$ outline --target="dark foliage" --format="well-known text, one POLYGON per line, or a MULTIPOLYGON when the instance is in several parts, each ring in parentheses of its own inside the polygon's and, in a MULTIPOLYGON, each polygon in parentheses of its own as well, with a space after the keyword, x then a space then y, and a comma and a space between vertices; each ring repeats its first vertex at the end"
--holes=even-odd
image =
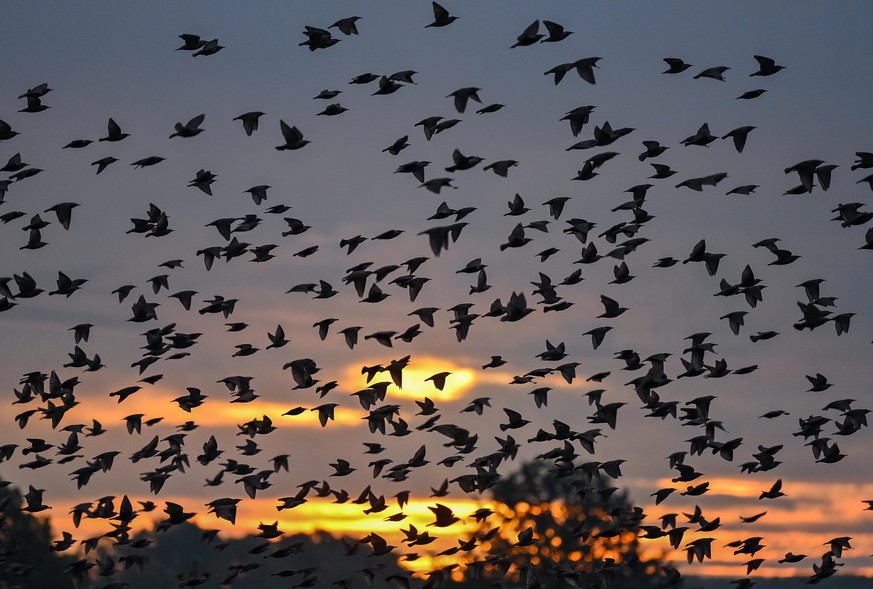
POLYGON ((607 477, 586 475, 584 470, 571 469, 560 475, 544 461, 525 463, 519 471, 500 480, 493 488, 493 497, 497 503, 495 514, 483 522, 474 534, 489 558, 472 567, 466 584, 470 586, 489 586, 497 582, 516 581, 527 587, 587 587, 636 588, 659 587, 678 582, 679 572, 663 564, 657 555, 642 554, 638 537, 643 511, 630 503, 626 493, 608 485, 607 477), (492 532, 499 525, 499 533, 492 532))
POLYGON ((47 518, 40 518, 20 509, 23 502, 20 492, 10 486, 5 486, 0 489, 0 588, 45 589, 65 589, 73 587, 72 577, 65 572, 76 559, 51 551, 51 531, 47 518))

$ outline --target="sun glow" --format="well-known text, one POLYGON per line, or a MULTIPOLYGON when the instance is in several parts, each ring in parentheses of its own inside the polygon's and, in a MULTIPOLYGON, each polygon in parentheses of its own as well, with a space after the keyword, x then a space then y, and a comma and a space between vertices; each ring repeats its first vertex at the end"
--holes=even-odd
MULTIPOLYGON (((478 377, 477 371, 471 368, 458 365, 449 360, 428 356, 415 356, 402 370, 402 388, 392 383, 387 389, 387 394, 395 398, 420 400, 427 397, 436 402, 450 402, 460 399, 476 384, 478 377), (440 391, 435 384, 436 378, 428 380, 444 372, 450 373, 445 377, 444 385, 440 391)), ((346 369, 348 381, 355 383, 361 389, 366 388, 374 382, 391 379, 387 372, 381 372, 368 383, 366 375, 361 373, 361 365, 353 365, 346 369)), ((363 366, 376 366, 375 362, 363 366)), ((387 368, 387 364, 380 365, 387 368)))
MULTIPOLYGON (((190 497, 169 496, 153 499, 156 508, 149 512, 140 512, 131 523, 131 534, 154 529, 158 523, 166 517, 163 510, 167 501, 177 503, 193 515, 189 521, 204 530, 219 530, 221 537, 239 539, 252 533, 260 523, 275 523, 285 536, 326 532, 336 537, 362 538, 371 533, 377 533, 396 548, 397 555, 419 550, 414 546, 407 551, 404 529, 409 530, 412 525, 421 533, 425 531, 436 538, 418 560, 405 558, 400 562, 411 571, 428 570, 423 565, 436 559, 442 564, 455 563, 459 560, 448 557, 432 557, 428 555, 457 545, 457 539, 462 538, 476 528, 476 521, 469 517, 477 509, 492 506, 491 502, 466 499, 411 497, 402 507, 392 498, 387 509, 378 513, 364 513, 369 505, 350 502, 338 503, 325 499, 312 498, 292 509, 277 510, 278 500, 274 497, 261 497, 239 501, 235 523, 217 517, 204 505, 190 497), (429 508, 438 504, 446 506, 458 517, 458 521, 446 527, 434 527, 435 515, 429 508), (400 512, 405 518, 394 521, 400 512)), ((83 517, 78 528, 74 528, 63 514, 69 513, 75 504, 57 501, 52 504, 51 517, 55 538, 60 539, 62 530, 67 530, 77 539, 98 537, 113 529, 108 520, 83 517)), ((130 498, 135 509, 141 507, 136 498, 130 498)))
MULTIPOLYGON (((494 509, 490 526, 500 526, 499 536, 514 543, 519 532, 506 506, 473 499, 412 497, 401 507, 393 497, 386 497, 386 508, 376 513, 364 513, 371 506, 350 501, 342 503, 314 497, 291 509, 277 510, 278 498, 260 495, 255 499, 244 499, 239 502, 235 523, 215 517, 204 504, 205 499, 188 496, 148 497, 156 503, 156 510, 140 513, 131 523, 132 533, 153 529, 164 517, 165 502, 176 502, 195 515, 189 520, 204 530, 219 530, 222 538, 243 538, 257 529, 259 523, 276 523, 285 536, 326 532, 336 537, 362 538, 376 532, 394 547, 402 566, 412 572, 423 574, 439 568, 456 565, 453 576, 463 575, 464 565, 474 556, 463 551, 444 555, 439 553, 458 546, 458 540, 466 537, 478 527, 471 515, 479 508, 494 509), (434 527, 435 515, 429 508, 439 503, 449 507, 460 521, 446 527, 434 527), (425 547, 407 545, 405 532, 412 526, 437 538, 425 547)), ((870 495, 871 485, 854 485, 846 489, 841 501, 834 498, 826 509, 798 512, 773 500, 760 508, 768 513, 755 523, 742 524, 738 515, 752 515, 747 506, 717 509, 722 524, 713 547, 713 558, 687 566, 685 550, 672 550, 666 538, 654 540, 641 539, 641 555, 663 555, 666 560, 681 564, 684 575, 723 576, 745 576, 745 562, 752 558, 746 554, 733 555, 733 548, 723 546, 729 542, 757 535, 765 536, 765 548, 755 556, 767 559, 763 566, 751 574, 757 577, 806 577, 824 549, 823 543, 832 536, 820 528, 826 518, 853 519, 862 508, 861 499, 870 495), (776 562, 788 551, 811 555, 798 565, 781 565, 776 562), (796 526, 815 523, 815 531, 798 531, 796 526)), ((73 528, 67 515, 76 503, 54 500, 48 513, 57 539, 65 529, 79 540, 98 537, 113 529, 108 520, 83 518, 78 528, 73 528)), ((537 505, 519 504, 516 509, 534 515, 548 509, 555 517, 563 516, 565 507, 555 502, 537 505)), ((543 555, 562 549, 560 539, 543 531, 543 555)), ((792 488, 796 495, 821 494, 822 485, 797 483, 792 488)), ((873 534, 855 533, 852 545, 863 546, 873 541, 873 534)), ((706 535, 690 527, 680 545, 706 535)), ((653 521, 665 507, 661 505, 645 507, 653 521)), ((694 507, 676 502, 668 511, 691 511, 694 507)), ((859 574, 872 574, 873 567, 854 566, 859 574)), ((573 562, 579 561, 582 555, 571 550, 566 556, 573 562)), ((843 559, 866 556, 849 550, 843 559)), ((136 510, 143 497, 130 497, 136 510)), ((841 529, 842 521, 831 521, 833 529, 841 529)), ((617 555, 603 551, 598 557, 617 555)), ((475 550, 487 550, 486 543, 475 550)))

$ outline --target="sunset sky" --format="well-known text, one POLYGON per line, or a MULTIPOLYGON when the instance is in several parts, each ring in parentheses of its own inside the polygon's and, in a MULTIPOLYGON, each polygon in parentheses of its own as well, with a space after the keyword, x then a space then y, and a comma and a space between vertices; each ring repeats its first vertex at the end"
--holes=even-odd
MULTIPOLYGON (((844 227, 835 218, 839 206, 871 202, 870 166, 852 170, 858 152, 872 152, 873 43, 868 31, 873 9, 866 2, 822 3, 443 2, 456 21, 436 28, 430 1, 351 2, 11 3, 0 43, 7 64, 0 79, 0 119, 19 135, 0 141, 0 166, 16 154, 37 174, 10 182, 0 205, 0 283, 17 298, 1 300, 0 347, 0 383, 9 396, 0 408, 1 444, 19 444, 0 474, 21 489, 42 488, 54 529, 71 529, 69 507, 109 495, 184 504, 202 525, 239 537, 275 520, 286 533, 318 529, 360 537, 377 528, 390 538, 411 522, 422 528, 433 519, 427 507, 442 502, 463 520, 492 499, 450 484, 447 497, 431 497, 444 480, 471 473, 474 459, 495 451, 508 433, 522 445, 517 458, 500 466, 503 475, 559 444, 528 441, 560 420, 579 432, 600 428, 593 456, 577 447, 578 463, 624 459, 618 485, 656 526, 662 514, 702 511, 721 520, 710 561, 685 567, 685 550, 668 554, 684 573, 743 578, 747 559, 723 545, 750 536, 764 536, 763 565, 753 576, 809 576, 831 537, 852 536, 839 573, 873 575, 873 512, 864 510, 873 495, 869 429, 840 434, 846 412, 825 406, 849 398, 852 410, 870 407, 873 269, 864 223, 844 227), (718 443, 742 438, 730 462, 709 449, 684 459, 704 476, 676 483, 667 458, 705 430, 672 418, 649 417, 630 381, 646 374, 656 354, 667 354, 659 400, 687 409, 692 399, 714 395, 709 411, 718 443), (356 393, 369 386, 361 369, 406 358, 402 389, 390 384, 380 405, 396 404, 410 435, 371 433, 356 393), (78 376, 74 405, 55 430, 38 410, 21 429, 15 416, 48 405, 41 399, 13 405, 24 374, 54 372, 64 381, 78 376), (127 458, 157 436, 163 441, 189 419, 200 425, 183 439, 191 468, 172 474, 156 497, 139 477, 161 465, 157 456, 134 464, 127 458), (312 479, 356 497, 368 486, 390 503, 387 512, 364 515, 363 506, 310 496, 305 505, 278 513, 274 506, 312 479), (29 437, 61 446, 69 434, 60 428, 97 420, 109 431, 99 437, 79 436, 79 458, 61 465, 55 448, 38 453, 54 462, 39 469, 22 468, 29 437), (253 501, 227 472, 220 487, 203 486, 228 457, 267 470, 281 453, 289 455, 290 472, 278 471, 253 501), (254 229, 232 233, 248 249, 273 244, 272 258, 256 264, 252 251, 206 268, 200 250, 229 245, 211 222, 257 215, 254 229), (451 467, 439 462, 457 453, 437 431, 417 430, 431 416, 418 414, 425 396, 438 408, 439 424, 454 424, 478 435, 477 448, 451 467), (800 283, 821 278, 820 297, 834 297, 828 316, 852 313, 849 331, 840 335, 833 320, 811 329, 795 329, 809 300, 800 283), (147 331, 173 325, 176 333, 201 333, 192 347, 167 352, 140 373, 147 331), (682 377, 691 334, 711 332, 705 365, 724 359, 730 373, 720 378, 682 377), (846 456, 835 463, 818 463, 797 421, 819 415, 828 418, 821 433, 846 456), (366 262, 370 271, 397 264, 378 285, 388 298, 366 303, 343 277, 366 262), (827 192, 818 177, 811 192, 785 195, 802 181, 786 168, 813 158, 834 167, 827 192), (373 460, 407 461, 424 444, 428 463, 400 483, 373 474, 373 460), (357 36, 330 29, 338 44, 309 51, 303 30, 357 15, 357 36), (557 22, 573 33, 562 41, 510 48, 534 20, 557 22), (78 490, 69 473, 105 451, 120 450, 113 467, 78 490), (315 387, 297 389, 286 363, 307 358, 317 363, 317 384, 338 383, 321 398, 315 387), (766 288, 754 309, 741 296, 712 296, 739 282, 747 265, 766 288), (495 298, 506 304, 520 292, 533 312, 516 322, 486 316, 495 298), (262 452, 242 457, 240 425, 266 416, 276 431, 253 437, 262 452), (76 344, 71 327, 94 324, 81 350, 104 365, 94 371, 68 366, 76 344), (392 94, 376 95, 380 83, 350 84, 360 74, 388 75, 408 70, 416 72, 392 94), (130 231, 154 206, 165 212, 172 232, 156 237, 130 231), (547 69, 598 56, 592 85, 571 69, 558 85, 547 69), (219 497, 241 498, 236 526, 215 518, 204 504, 219 497), (602 388, 601 404, 621 403, 615 429, 597 421, 587 393, 602 388), (466 222, 448 249, 434 255, 425 230, 466 222), (536 289, 545 274, 571 307, 546 313, 536 289), (452 185, 435 195, 399 166, 425 160, 425 179, 452 178, 452 185), (427 279, 415 301, 396 283, 416 256, 427 258, 413 274, 427 279), (223 49, 209 56, 180 50, 182 33, 218 40, 223 49), (739 467, 765 448, 777 447, 778 468, 747 474, 739 467), (629 134, 590 149, 569 149, 606 124, 629 134), (236 403, 222 378, 247 375, 258 398, 236 403), (449 308, 466 303, 477 317, 459 343, 449 308), (700 262, 683 263, 702 239, 709 254, 724 254, 713 277, 700 262), (654 219, 634 225, 629 188, 649 183, 642 208, 654 219), (572 384, 557 372, 517 383, 530 370, 578 361, 572 384), (517 225, 546 220, 546 231, 525 228, 529 244, 501 249, 517 225), (427 140, 418 122, 432 116, 461 120, 427 140), (596 107, 576 138, 564 114, 587 104, 596 107), (280 120, 312 142, 297 150, 284 150, 280 120), (70 296, 54 294, 58 272, 88 281, 70 296), (339 293, 323 300, 291 287, 323 280, 339 293), (590 180, 575 179, 589 157, 615 151, 590 180), (186 413, 175 401, 191 386, 203 391, 203 404, 186 413), (206 467, 195 460, 212 434, 224 454, 206 467), (231 314, 199 313, 215 296, 238 300, 231 314), (155 306, 156 320, 129 321, 139 295, 155 306), (41 112, 26 112, 25 92, 47 82, 41 112), (759 242, 770 239, 800 258, 784 266, 759 242), (25 299, 14 277, 26 271, 45 292, 25 299), (123 418, 137 413, 162 421, 129 435, 123 418), (454 150, 483 160, 471 169, 450 172, 454 150), (444 201, 451 209, 476 208, 465 218, 429 219, 444 201), (176 128, 203 113, 202 133, 170 138, 176 128), (478 273, 458 272, 478 257, 485 266, 488 289, 476 289, 478 273), (479 99, 456 111, 451 93, 476 87, 479 99), (724 172, 725 179, 696 191, 676 184, 724 172), (785 69, 758 77, 755 55, 769 56, 785 69), (216 174, 210 196, 191 185, 201 169, 216 174), (593 223, 585 244, 568 231, 570 218, 593 223), (715 139, 706 146, 682 144, 706 123, 715 139), (264 112, 250 137, 236 117, 251 110, 264 112), (74 201, 69 231, 48 207, 74 201), (504 407, 518 411, 530 424, 506 432, 504 407), (741 154, 726 133, 753 125, 741 154), (630 238, 646 239, 623 257, 605 255, 630 238), (335 417, 322 427, 314 407, 336 402, 335 417), (617 354, 636 350, 645 367, 629 370, 617 354), (129 138, 103 142, 110 116, 129 138), (628 309, 618 317, 604 317, 603 295, 628 309), (47 224, 29 249, 29 226, 37 213, 47 224), (500 160, 516 160, 504 178, 483 167, 500 160), (665 57, 693 64, 684 72, 666 75, 665 57), (567 356, 554 362, 537 356, 563 342, 567 356), (668 147, 663 154, 642 160, 645 140, 668 147), (551 218, 546 200, 568 197, 559 219, 551 218), (577 263, 590 242, 603 257, 593 264, 577 263), (702 496, 681 496, 688 486, 708 481, 711 489, 702 496), (482 396, 491 400, 481 416, 463 409, 482 396), (668 164, 677 174, 656 180, 651 163, 668 164), (779 478, 786 497, 758 499, 779 478), (256 204, 246 189, 268 184, 266 201, 256 204), (169 294, 195 290, 190 311, 169 294), (789 551, 810 556, 796 565, 776 563, 789 551), (290 343, 266 349, 279 324, 290 343), (359 326, 357 345, 348 347, 340 330, 359 326), (737 336, 723 316, 746 312, 737 336), (336 459, 346 459, 356 471, 333 477, 336 459), (108 394, 132 385, 142 388, 121 402, 108 394), (436 306, 432 328, 412 311, 436 306), (668 486, 678 490, 658 506, 651 494, 668 486), (603 233, 621 222, 630 226, 611 243, 603 233), (547 404, 538 408, 531 391, 549 386, 547 404), (404 135, 410 145, 394 156, 385 150, 404 135), (516 194, 530 211, 507 216, 516 194), (695 75, 725 65, 723 81, 695 75), (408 343, 396 338, 418 323, 422 332, 408 343), (611 327, 598 347, 585 332, 611 327), (152 155, 164 160, 139 170, 132 163, 152 155), (634 279, 614 284, 622 260, 634 279), (169 288, 154 292, 151 279, 166 274, 169 288), (817 372, 833 386, 809 392, 817 372), (287 217, 312 227, 292 236, 287 217), (411 503, 401 510, 393 496, 409 490, 411 503), (364 442, 381 443, 384 454, 365 454, 364 442), (443 391, 427 378, 449 371, 443 391), (340 243, 357 236, 368 238, 352 251, 340 243), (349 110, 333 116, 319 114, 332 103, 349 110), (409 517, 396 525, 383 519, 400 510, 409 517), (98 175, 92 161, 117 158, 98 175), (325 89, 342 91, 333 99, 312 99, 325 89), (669 268, 652 267, 665 256, 680 261, 669 268), (559 285, 578 268, 583 281, 559 285), (133 285, 123 303, 112 291, 133 285), (483 370, 493 354, 506 364, 483 370), (767 90, 755 99, 737 98, 755 89, 767 90), (740 521, 764 510, 768 513, 752 524, 740 521), (752 194, 725 194, 755 184, 752 194), (241 343, 259 350, 239 356, 241 343), (322 341, 316 324, 330 324, 322 341)), ((435 530, 443 548, 462 533, 455 527, 435 530)), ((98 533, 105 522, 87 522, 77 536, 98 533)), ((665 540, 642 541, 647 548, 670 550, 665 540)), ((708 534, 691 529, 685 542, 708 534)))

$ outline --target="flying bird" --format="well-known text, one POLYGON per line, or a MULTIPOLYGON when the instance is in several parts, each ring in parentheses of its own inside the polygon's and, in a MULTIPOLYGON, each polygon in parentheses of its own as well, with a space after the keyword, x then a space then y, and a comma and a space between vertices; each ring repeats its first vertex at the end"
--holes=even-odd
POLYGON ((459 17, 448 14, 450 13, 442 6, 436 2, 432 2, 432 4, 434 19, 430 24, 426 25, 426 28, 433 27, 444 27, 454 22, 459 17))
POLYGON ((759 55, 753 55, 754 59, 758 62, 758 70, 749 75, 752 76, 770 76, 780 71, 786 67, 778 64, 771 58, 759 55))
POLYGON ((679 58, 663 58, 663 61, 668 65, 668 69, 661 73, 668 74, 677 74, 683 72, 693 66, 687 63, 683 60, 679 58))
POLYGON ((233 120, 238 120, 242 122, 244 130, 247 136, 251 136, 254 131, 258 130, 258 125, 260 117, 264 115, 265 113, 261 111, 250 111, 233 118, 233 120))
POLYGON ((296 126, 289 127, 284 121, 280 120, 280 127, 285 143, 276 147, 277 150, 296 150, 301 148, 310 143, 310 141, 303 138, 303 135, 296 126))
POLYGON ((170 138, 177 137, 183 137, 188 138, 196 136, 204 130, 199 127, 205 119, 205 114, 200 114, 190 120, 186 124, 178 123, 175 124, 175 132, 169 136, 170 138))

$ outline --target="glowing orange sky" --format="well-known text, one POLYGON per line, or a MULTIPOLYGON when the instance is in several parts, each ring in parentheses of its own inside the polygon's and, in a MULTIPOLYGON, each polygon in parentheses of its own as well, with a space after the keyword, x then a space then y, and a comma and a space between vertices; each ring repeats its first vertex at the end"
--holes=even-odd
MULTIPOLYGON (((403 379, 402 388, 398 388, 393 383, 387 388, 387 393, 394 398, 422 400, 427 397, 436 402, 456 401, 464 396, 481 378, 480 372, 468 367, 463 367, 448 359, 417 354, 402 371, 403 379), (450 372, 446 379, 444 388, 440 391, 426 379, 441 372, 450 372)), ((361 367, 379 363, 368 364, 367 358, 363 358, 363 363, 348 366, 345 370, 346 381, 357 390, 368 387, 366 376, 361 373, 361 367)), ((375 377, 372 382, 392 380, 388 373, 384 372, 375 377)))
MULTIPOLYGON (((786 481, 786 491, 792 502, 778 501, 756 502, 765 484, 757 478, 708 478, 713 495, 732 497, 733 506, 730 501, 704 513, 711 517, 721 517, 721 526, 716 533, 696 532, 681 514, 693 511, 696 502, 705 506, 708 496, 696 501, 675 494, 661 505, 644 504, 648 525, 654 525, 662 513, 679 512, 678 525, 689 525, 682 545, 698 537, 716 535, 712 560, 683 567, 685 574, 725 576, 743 576, 748 555, 735 555, 724 544, 755 535, 765 536, 765 548, 755 556, 767 559, 755 576, 804 576, 824 549, 823 542, 865 517, 873 518, 873 512, 861 513, 862 500, 873 497, 873 485, 786 481), (810 558, 795 567, 775 564, 788 551, 810 554, 810 558), (740 523, 740 517, 767 510, 757 525, 740 523), (800 511, 795 505, 815 505, 800 511)), ((389 498, 389 508, 378 514, 364 515, 364 506, 314 498, 295 508, 278 512, 275 498, 262 497, 240 501, 236 526, 209 514, 192 496, 160 496, 153 499, 159 509, 134 520, 134 529, 150 529, 161 517, 165 500, 176 502, 197 513, 192 521, 204 529, 218 529, 228 537, 240 537, 251 533, 259 523, 277 521, 281 530, 288 534, 325 531, 337 536, 361 537, 375 531, 399 547, 396 554, 404 554, 402 529, 414 524, 419 530, 427 529, 439 539, 420 552, 423 557, 401 563, 412 571, 425 571, 454 561, 448 557, 433 558, 429 556, 451 546, 476 525, 466 517, 480 507, 491 505, 486 499, 412 497, 401 512, 407 517, 396 523, 385 518, 401 511, 394 500, 389 498), (435 530, 427 526, 434 518, 428 507, 438 502, 448 506, 463 520, 451 527, 435 530)), ((166 424, 177 424, 192 419, 202 426, 231 427, 269 414, 276 424, 293 423, 295 427, 321 427, 312 408, 317 402, 301 404, 307 410, 296 416, 282 416, 292 405, 261 398, 248 403, 229 403, 223 387, 216 387, 204 404, 188 413, 172 400, 180 394, 157 383, 117 404, 114 399, 88 406, 87 418, 82 407, 72 408, 64 423, 96 419, 107 425, 116 424, 127 414, 162 415, 166 424)), ((452 361, 429 356, 415 357, 403 371, 403 387, 388 386, 388 398, 411 400, 430 398, 437 403, 458 402, 483 383, 506 384, 513 375, 498 371, 481 372, 452 361), (441 371, 450 372, 442 392, 425 379, 441 371)), ((358 363, 345 367, 343 383, 322 401, 341 402, 329 427, 360 427, 366 412, 346 395, 368 385, 358 363)), ((673 550, 666 539, 642 540, 642 550, 685 564, 685 550, 673 550)), ((50 514, 56 533, 71 527, 66 514, 72 505, 53 498, 50 514)), ((106 522, 85 519, 74 535, 80 540, 106 531, 106 522)), ((858 545, 873 545, 873 532, 853 535, 858 545)), ((675 486, 668 478, 649 482, 653 489, 675 486)), ((873 565, 853 569, 862 574, 873 574, 873 565)), ((573 389, 560 379, 549 382, 555 387, 573 389)), ((382 373, 373 380, 389 380, 388 373, 382 373)), ((47 422, 42 421, 38 427, 47 430, 47 422)))
MULTIPOLYGON (((845 526, 873 516, 871 512, 863 513, 862 499, 873 494, 873 485, 842 485, 839 494, 822 493, 828 486, 815 483, 793 483, 790 494, 802 503, 809 499, 825 502, 820 508, 797 511, 776 501, 762 502, 759 511, 768 511, 756 524, 741 524, 739 517, 753 515, 748 506, 721 506, 706 517, 721 517, 721 527, 715 532, 697 532, 695 524, 688 524, 683 514, 693 511, 694 502, 665 502, 658 506, 644 505, 647 525, 657 525, 660 515, 678 511, 677 525, 691 527, 685 534, 682 545, 699 537, 717 536, 713 546, 713 559, 686 566, 685 550, 673 551, 667 539, 641 540, 641 548, 646 553, 663 554, 667 560, 683 565, 683 575, 745 577, 744 563, 753 557, 742 554, 736 555, 724 544, 753 536, 763 536, 765 548, 754 556, 767 559, 753 576, 809 576, 812 565, 826 549, 823 543, 842 532, 845 526), (794 566, 775 563, 789 551, 808 554, 809 558, 794 566), (817 531, 803 530, 812 525, 817 531)), ((370 532, 376 532, 398 547, 394 553, 399 555, 413 550, 426 557, 411 561, 401 561, 404 566, 415 571, 428 571, 434 561, 426 556, 456 545, 456 539, 475 529, 476 525, 470 514, 482 507, 495 507, 487 499, 441 497, 433 498, 412 496, 401 511, 395 498, 386 497, 388 508, 379 513, 367 515, 362 512, 368 505, 358 505, 350 502, 339 504, 327 499, 312 498, 295 508, 277 511, 278 499, 260 496, 253 500, 243 499, 238 506, 236 525, 207 513, 208 508, 192 497, 176 496, 148 497, 157 504, 157 510, 134 519, 133 529, 149 529, 163 517, 164 501, 177 502, 196 514, 191 521, 204 529, 218 529, 227 538, 242 537, 257 529, 258 524, 277 522, 284 534, 311 533, 321 529, 339 537, 361 538, 370 532), (406 549, 401 528, 409 528, 411 523, 420 531, 426 530, 439 539, 425 548, 406 549), (427 525, 434 521, 433 513, 427 508, 438 503, 449 506, 460 521, 448 527, 437 528, 427 525), (406 518, 394 523, 385 519, 402 511, 406 518)), ((61 529, 67 529, 79 540, 108 531, 107 521, 84 518, 78 530, 73 529, 66 514, 74 504, 54 501, 49 512, 57 537, 61 529)), ((739 496, 760 492, 759 486, 744 479, 716 479, 711 484, 716 488, 736 490, 739 496)), ((852 534, 854 546, 860 547, 873 545, 873 532, 852 534)), ((855 568, 860 574, 873 574, 873 563, 855 568)), ((855 551, 846 551, 844 558, 864 556, 855 551)), ((451 558, 440 557, 439 564, 453 562, 451 558)), ((135 508, 140 507, 133 498, 135 508)))

